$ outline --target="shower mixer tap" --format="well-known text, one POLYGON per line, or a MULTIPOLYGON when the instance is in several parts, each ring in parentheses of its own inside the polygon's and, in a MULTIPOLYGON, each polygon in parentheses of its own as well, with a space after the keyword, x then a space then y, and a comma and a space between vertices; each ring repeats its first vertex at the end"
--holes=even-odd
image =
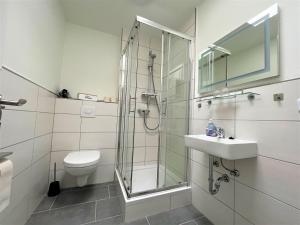
POLYGON ((149 115, 150 111, 149 109, 138 109, 138 113, 142 115, 146 115, 145 116, 149 115))

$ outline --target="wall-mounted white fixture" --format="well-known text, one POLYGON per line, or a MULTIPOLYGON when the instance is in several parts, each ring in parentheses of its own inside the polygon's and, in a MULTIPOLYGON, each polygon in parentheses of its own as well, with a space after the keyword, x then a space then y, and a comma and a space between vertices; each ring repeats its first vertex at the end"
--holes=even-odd
POLYGON ((222 138, 206 136, 205 134, 203 135, 185 135, 185 144, 186 146, 206 153, 215 156, 225 159, 230 160, 234 160, 248 158, 256 157, 257 153, 257 143, 254 141, 243 140, 237 139, 222 138))
POLYGON ((300 98, 298 98, 297 101, 298 110, 300 113, 300 98))
POLYGON ((224 166, 222 159, 233 160, 243 159, 248 158, 256 157, 257 153, 257 142, 253 141, 234 139, 215 137, 211 137, 206 135, 200 134, 202 135, 185 135, 185 145, 193 149, 201 151, 205 153, 209 154, 209 190, 212 195, 217 194, 220 188, 221 182, 229 182, 230 180, 228 175, 224 174, 218 178, 214 185, 213 173, 214 159, 215 156, 221 158, 221 162, 222 166, 234 176, 239 176, 239 171, 234 169, 229 169, 224 166))
POLYGON ((76 180, 78 187, 82 187, 86 185, 87 184, 87 180, 90 175, 96 171, 98 163, 100 159, 100 152, 95 150, 87 150, 83 151, 77 151, 69 153, 64 159, 64 165, 65 169, 68 173, 76 178, 76 180))

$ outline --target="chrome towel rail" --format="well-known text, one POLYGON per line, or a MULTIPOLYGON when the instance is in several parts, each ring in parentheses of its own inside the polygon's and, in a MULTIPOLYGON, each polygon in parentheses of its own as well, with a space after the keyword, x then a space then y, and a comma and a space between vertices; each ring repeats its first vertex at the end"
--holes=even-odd
POLYGON ((28 101, 24 99, 20 99, 17 101, 4 100, 2 99, 2 95, 0 95, 0 105, 4 105, 17 106, 21 106, 23 105, 28 101))
POLYGON ((5 109, 5 106, 21 106, 25 104, 26 104, 27 100, 23 99, 20 99, 17 101, 4 100, 2 99, 2 95, 0 95, 0 126, 1 126, 2 110, 3 109, 5 109))

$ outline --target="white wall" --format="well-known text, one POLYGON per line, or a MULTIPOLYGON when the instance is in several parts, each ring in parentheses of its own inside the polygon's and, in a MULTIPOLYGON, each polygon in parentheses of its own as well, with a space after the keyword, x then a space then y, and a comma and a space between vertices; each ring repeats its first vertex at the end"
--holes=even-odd
POLYGON ((0 152, 14 152, 8 159, 12 160, 14 169, 12 184, 10 205, 5 210, 0 213, 0 225, 23 225, 44 197, 48 189, 48 183, 50 156, 54 110, 55 100, 56 96, 48 91, 4 69, 0 69, 0 93, 7 97, 7 99, 15 99, 21 96, 29 101, 23 106, 19 107, 7 106, 2 115, 0 134, 0 152))
MULTIPOLYGON (((3 58, 3 34, 1 31, 0 38, 0 66, 2 65, 3 61, 2 62, 3 58)), ((4 9, 3 11, 4 5, 4 4, 1 0, 0 3, 0 30, 3 30, 3 15, 4 9)))
MULTIPOLYGON (((191 132, 195 134, 204 133, 209 119, 213 118, 217 125, 225 128, 226 136, 234 136, 238 138, 258 141, 258 153, 257 158, 224 162, 229 167, 240 170, 240 176, 234 179, 230 174, 231 181, 226 184, 222 183, 220 191, 217 195, 212 196, 208 191, 208 155, 192 149, 191 159, 193 204, 216 225, 272 225, 291 225, 298 224, 300 220, 300 204, 299 179, 294 179, 300 175, 300 154, 299 150, 300 124, 300 114, 296 106, 296 100, 300 95, 300 68, 297 62, 300 52, 300 45, 299 41, 300 29, 299 25, 300 1, 291 1, 278 0, 281 14, 281 69, 280 78, 271 81, 291 80, 286 82, 282 82, 250 89, 244 92, 251 91, 261 94, 254 101, 248 101, 246 96, 240 96, 235 99, 213 101, 211 106, 203 103, 199 109, 197 99, 192 100, 191 132), (280 103, 273 101, 273 93, 284 93, 285 99, 280 103)), ((207 0, 198 6, 197 29, 197 53, 211 43, 215 41, 274 3, 275 1, 267 0, 263 1, 255 0, 236 1, 232 0, 207 0)), ((221 167, 215 169, 215 177, 226 172, 221 167)))
POLYGON ((59 0, 27 0, 23 1, 19 0, 5 0, 5 16, 4 27, 1 33, 4 37, 4 54, 3 65, 13 71, 38 84, 52 91, 56 91, 58 88, 60 73, 61 59, 64 34, 64 18, 59 0))
POLYGON ((98 99, 103 99, 104 96, 108 96, 117 97, 120 51, 120 38, 116 36, 73 24, 67 23, 65 41, 64 45, 63 60, 61 74, 60 89, 64 88, 69 90, 72 97, 77 97, 77 92, 94 94, 98 95, 98 99))

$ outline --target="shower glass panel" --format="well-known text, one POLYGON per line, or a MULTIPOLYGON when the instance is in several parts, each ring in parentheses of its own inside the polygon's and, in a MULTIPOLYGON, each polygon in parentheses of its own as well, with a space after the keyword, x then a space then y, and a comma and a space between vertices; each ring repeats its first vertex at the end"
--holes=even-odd
POLYGON ((160 144, 159 183, 159 187, 166 187, 186 183, 187 181, 187 166, 188 152, 184 144, 184 135, 188 133, 189 105, 190 75, 190 62, 189 51, 190 41, 169 33, 163 32, 164 48, 162 81, 162 112, 161 117, 160 144))
MULTIPOLYGON (((135 91, 136 87, 136 82, 135 75, 137 71, 137 64, 138 44, 137 39, 133 38, 128 42, 127 47, 124 52, 121 59, 120 91, 119 95, 120 99, 119 114, 119 124, 118 147, 119 151, 118 156, 118 164, 117 168, 121 174, 122 178, 127 190, 131 191, 133 156, 134 152, 135 126, 136 100, 136 95, 135 91)), ((134 29, 133 31, 133 37, 137 34, 134 29)))
POLYGON ((184 135, 188 133, 188 121, 191 68, 190 61, 190 50, 191 38, 145 19, 139 20, 137 18, 129 36, 128 41, 121 57, 119 120, 118 139, 118 159, 117 172, 129 197, 155 192, 181 186, 188 185, 188 151, 184 145, 184 135))

